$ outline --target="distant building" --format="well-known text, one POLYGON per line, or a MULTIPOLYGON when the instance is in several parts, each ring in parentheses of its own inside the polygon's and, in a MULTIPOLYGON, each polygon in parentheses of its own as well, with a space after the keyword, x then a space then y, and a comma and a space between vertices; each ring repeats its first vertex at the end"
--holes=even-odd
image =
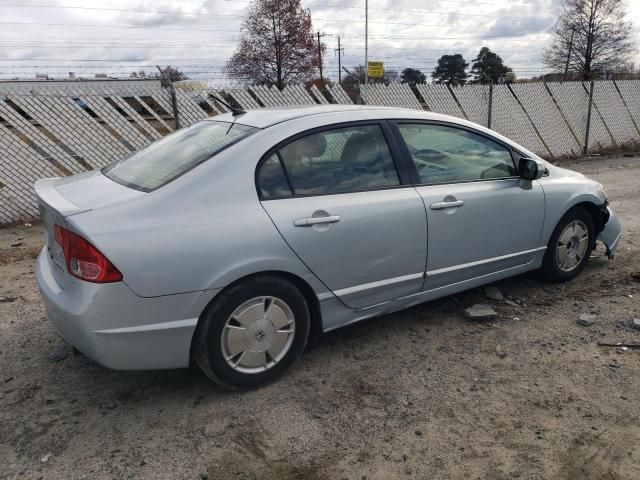
POLYGON ((46 94, 47 92, 71 90, 103 90, 108 89, 112 90, 125 89, 135 90, 146 89, 157 89, 161 88, 161 83, 159 79, 111 79, 106 76, 93 79, 89 79, 78 77, 71 71, 68 78, 64 79, 50 79, 46 73, 36 75, 36 79, 22 80, 0 80, 0 94, 6 94, 12 92, 22 92, 36 94, 46 94))

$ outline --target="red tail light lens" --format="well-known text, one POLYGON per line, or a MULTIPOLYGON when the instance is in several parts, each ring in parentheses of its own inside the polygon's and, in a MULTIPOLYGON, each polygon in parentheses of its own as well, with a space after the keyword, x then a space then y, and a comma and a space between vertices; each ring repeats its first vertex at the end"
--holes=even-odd
POLYGON ((122 280, 122 275, 110 261, 98 250, 92 245, 80 236, 56 224, 54 227, 55 241, 62 247, 68 272, 72 275, 83 280, 96 283, 104 283, 117 282, 122 280))

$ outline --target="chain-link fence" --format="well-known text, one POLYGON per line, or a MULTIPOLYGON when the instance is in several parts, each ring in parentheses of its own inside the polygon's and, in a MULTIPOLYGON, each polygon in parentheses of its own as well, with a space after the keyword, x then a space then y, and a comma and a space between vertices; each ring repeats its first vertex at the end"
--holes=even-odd
MULTIPOLYGON (((0 225, 30 219, 39 215, 32 185, 38 178, 69 175, 97 168, 130 154, 176 129, 227 111, 226 101, 245 109, 353 103, 349 95, 338 85, 329 86, 323 91, 316 87, 289 86, 282 90, 262 86, 221 90, 209 89, 164 89, 154 85, 130 83, 113 85, 103 81, 100 85, 82 84, 55 89, 0 88, 0 225)), ((380 105, 431 111, 466 119, 491 128, 546 158, 580 155, 588 149, 593 151, 617 148, 640 141, 640 80, 552 83, 529 83, 506 85, 470 85, 459 87, 429 84, 410 86, 401 84, 361 86, 358 96, 368 105, 380 105)))

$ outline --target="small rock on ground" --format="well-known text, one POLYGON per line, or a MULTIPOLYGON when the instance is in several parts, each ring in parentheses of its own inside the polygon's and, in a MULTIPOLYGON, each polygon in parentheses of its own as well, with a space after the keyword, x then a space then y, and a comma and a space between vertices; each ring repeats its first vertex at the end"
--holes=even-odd
POLYGON ((578 324, 583 326, 588 327, 592 326, 595 322, 596 318, 596 316, 592 314, 580 314, 578 319, 577 322, 578 324))
POLYGON ((499 301, 500 301, 504 300, 504 296, 502 293, 497 287, 493 286, 486 286, 484 289, 486 297, 492 300, 499 301))
POLYGON ((632 322, 632 326, 640 330, 640 318, 634 318, 632 322))
POLYGON ((493 308, 488 305, 476 304, 465 310, 465 317, 472 319, 490 319, 496 317, 497 314, 493 308))
POLYGON ((57 349, 50 355, 51 360, 58 362, 63 360, 67 358, 68 356, 68 352, 66 348, 62 347, 61 347, 57 349))

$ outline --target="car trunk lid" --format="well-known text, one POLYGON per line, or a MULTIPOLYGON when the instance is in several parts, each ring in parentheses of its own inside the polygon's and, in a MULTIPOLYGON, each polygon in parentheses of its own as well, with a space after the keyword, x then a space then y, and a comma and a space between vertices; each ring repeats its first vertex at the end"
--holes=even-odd
MULTIPOLYGON (((117 203, 127 201, 146 194, 126 187, 110 180, 99 172, 90 172, 83 174, 65 178, 51 178, 38 180, 34 185, 44 229, 44 237, 48 260, 54 277, 63 289, 70 287, 77 280, 67 272, 64 256, 62 248, 55 239, 54 225, 58 224, 65 228, 69 228, 69 217, 117 203)), ((90 242, 91 238, 85 238, 90 242)))

